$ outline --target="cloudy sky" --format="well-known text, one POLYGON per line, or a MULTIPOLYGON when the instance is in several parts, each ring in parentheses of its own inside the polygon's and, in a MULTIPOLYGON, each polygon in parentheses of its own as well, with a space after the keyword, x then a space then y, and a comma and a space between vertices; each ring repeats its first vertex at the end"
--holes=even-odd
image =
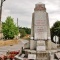
POLYGON ((2 17, 2 21, 6 21, 5 20, 7 16, 12 16, 14 18, 15 24, 17 20, 18 17, 19 21, 19 26, 30 27, 31 27, 32 15, 32 14, 34 10, 35 4, 39 2, 41 2, 45 4, 46 6, 47 11, 49 15, 50 27, 51 27, 56 20, 60 20, 60 0, 6 0, 3 5, 2 17))

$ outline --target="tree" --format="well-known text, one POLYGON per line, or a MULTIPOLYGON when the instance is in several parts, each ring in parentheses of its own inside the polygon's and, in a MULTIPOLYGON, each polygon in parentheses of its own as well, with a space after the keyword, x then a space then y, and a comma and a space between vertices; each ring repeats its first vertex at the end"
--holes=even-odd
POLYGON ((13 39, 15 35, 18 35, 19 31, 18 27, 16 27, 16 25, 14 23, 13 18, 12 18, 9 16, 7 17, 5 22, 3 22, 2 27, 2 31, 5 39, 13 39))
POLYGON ((26 27, 19 27, 19 31, 21 35, 21 37, 23 37, 27 35, 28 33, 28 35, 31 34, 31 29, 26 27))
POLYGON ((31 34, 31 29, 26 27, 21 28, 24 29, 27 34, 31 34))
POLYGON ((23 29, 19 29, 20 35, 21 33, 21 38, 25 36, 26 34, 25 30, 23 29))
POLYGON ((53 42, 53 38, 55 35, 59 37, 60 39, 60 21, 56 21, 53 25, 54 26, 50 29, 51 33, 51 38, 53 42))

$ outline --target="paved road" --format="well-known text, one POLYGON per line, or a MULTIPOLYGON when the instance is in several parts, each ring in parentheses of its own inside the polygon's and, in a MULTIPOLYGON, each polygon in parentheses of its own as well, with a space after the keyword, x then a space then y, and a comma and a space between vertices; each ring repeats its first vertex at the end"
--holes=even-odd
POLYGON ((7 51, 16 51, 21 50, 22 46, 23 46, 22 42, 19 42, 18 44, 11 46, 6 46, 0 47, 0 54, 6 54, 7 51))

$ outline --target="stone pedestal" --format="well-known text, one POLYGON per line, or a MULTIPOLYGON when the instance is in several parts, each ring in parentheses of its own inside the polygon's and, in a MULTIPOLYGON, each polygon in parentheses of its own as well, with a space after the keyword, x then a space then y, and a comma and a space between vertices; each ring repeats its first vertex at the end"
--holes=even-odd
POLYGON ((32 40, 30 40, 30 49, 34 49, 32 50, 36 49, 36 41, 32 40))
POLYGON ((43 52, 41 52, 37 54, 37 60, 50 60, 49 53, 43 52))
POLYGON ((52 48, 51 44, 51 40, 48 40, 48 50, 51 50, 51 46, 52 48))
POLYGON ((46 42, 45 40, 46 45, 46 49, 49 50, 53 49, 51 47, 51 40, 47 40, 46 42))

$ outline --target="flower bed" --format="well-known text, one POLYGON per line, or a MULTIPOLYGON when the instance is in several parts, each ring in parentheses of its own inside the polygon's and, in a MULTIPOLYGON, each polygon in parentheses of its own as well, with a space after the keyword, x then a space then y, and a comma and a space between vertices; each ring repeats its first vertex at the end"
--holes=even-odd
POLYGON ((14 59, 15 56, 21 52, 19 51, 11 51, 10 53, 9 51, 7 55, 0 55, 0 60, 5 60, 10 59, 14 59))

